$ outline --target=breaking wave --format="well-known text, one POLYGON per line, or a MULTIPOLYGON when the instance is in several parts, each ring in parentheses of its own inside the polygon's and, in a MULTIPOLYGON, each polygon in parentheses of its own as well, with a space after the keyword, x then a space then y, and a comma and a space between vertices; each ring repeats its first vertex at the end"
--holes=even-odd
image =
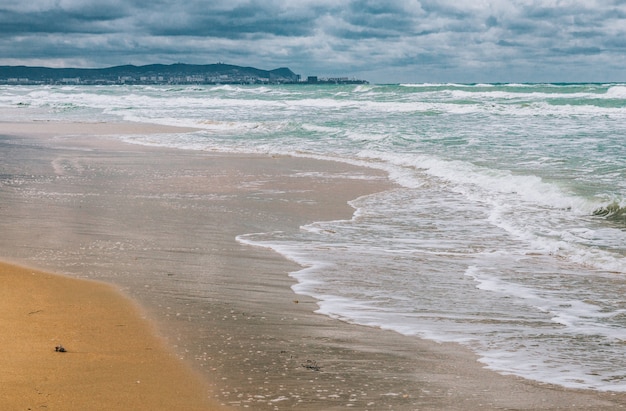
POLYGON ((598 208, 593 211, 592 215, 599 217, 603 217, 610 220, 620 221, 626 223, 626 206, 622 205, 616 201, 615 201, 610 204, 598 208))

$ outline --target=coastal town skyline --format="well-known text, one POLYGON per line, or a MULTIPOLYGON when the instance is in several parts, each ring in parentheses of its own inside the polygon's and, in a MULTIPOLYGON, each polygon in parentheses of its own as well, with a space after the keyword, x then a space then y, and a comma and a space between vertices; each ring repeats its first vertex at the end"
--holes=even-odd
POLYGON ((286 67, 269 70, 220 63, 213 64, 195 65, 179 63, 169 65, 155 64, 140 66, 129 65, 100 68, 59 68, 24 66, 0 66, 0 85, 51 85, 55 84, 94 85, 183 84, 368 84, 366 80, 344 77, 320 77, 312 75, 304 76, 295 73, 286 67))
POLYGON ((123 65, 170 64, 181 62, 192 64, 221 61, 236 65, 266 68, 289 67, 296 73, 312 73, 321 77, 363 78, 375 83, 428 82, 623 82, 626 62, 626 3, 621 0, 593 1, 569 0, 457 2, 421 0, 399 0, 382 3, 366 0, 289 2, 282 0, 267 2, 241 0, 204 2, 163 0, 148 9, 139 0, 102 2, 90 0, 32 1, 0 5, 0 65, 96 68, 123 65))

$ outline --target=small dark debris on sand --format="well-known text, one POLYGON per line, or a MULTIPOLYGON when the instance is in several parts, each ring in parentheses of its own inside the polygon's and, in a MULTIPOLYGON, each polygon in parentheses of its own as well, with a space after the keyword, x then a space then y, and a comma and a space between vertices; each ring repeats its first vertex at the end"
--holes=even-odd
POLYGON ((55 352, 66 352, 66 349, 61 345, 57 345, 55 348, 55 352))
POLYGON ((321 367, 322 368, 316 361, 311 360, 307 360, 306 363, 300 364, 305 368, 314 371, 321 371, 321 367))

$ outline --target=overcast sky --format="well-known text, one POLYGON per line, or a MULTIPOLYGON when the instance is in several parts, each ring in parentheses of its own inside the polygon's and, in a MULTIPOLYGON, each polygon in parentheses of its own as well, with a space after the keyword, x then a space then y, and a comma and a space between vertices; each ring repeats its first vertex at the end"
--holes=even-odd
POLYGON ((0 0, 0 65, 42 65, 56 67, 105 67, 124 64, 183 63, 204 64, 220 62, 271 69, 285 66, 302 75, 358 77, 376 83, 421 82, 519 82, 626 81, 626 0, 179 0, 0 0))

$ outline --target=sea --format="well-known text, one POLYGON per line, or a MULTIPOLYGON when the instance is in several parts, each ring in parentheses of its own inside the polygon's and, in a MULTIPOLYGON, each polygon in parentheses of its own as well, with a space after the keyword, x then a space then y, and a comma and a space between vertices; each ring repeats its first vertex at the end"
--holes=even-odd
POLYGON ((344 162, 385 171, 396 185, 388 191, 353 199, 354 215, 347 220, 310 222, 298 232, 241 233, 238 242, 270 248, 303 267, 290 275, 298 281, 293 291, 318 299, 318 312, 340 320, 441 342, 457 342, 473 350, 485 366, 498 372, 565 387, 626 392, 626 84, 466 84, 106 86, 0 86, 0 108, 17 108, 15 118, 28 120, 36 110, 38 120, 140 122, 198 128, 196 132, 119 136, 129 143, 193 150, 297 156, 344 162))

